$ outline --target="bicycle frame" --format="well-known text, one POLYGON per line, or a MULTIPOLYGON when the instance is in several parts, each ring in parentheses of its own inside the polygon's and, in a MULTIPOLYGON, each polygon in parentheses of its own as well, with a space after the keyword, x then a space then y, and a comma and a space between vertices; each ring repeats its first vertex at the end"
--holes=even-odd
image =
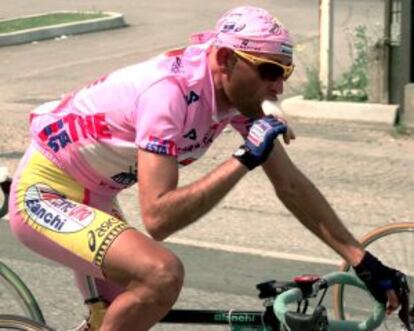
POLYGON ((201 310, 175 309, 171 310, 159 323, 195 324, 210 325, 226 325, 230 327, 232 331, 250 331, 255 330, 278 331, 280 330, 280 325, 273 312, 272 306, 263 311, 226 310, 201 310))

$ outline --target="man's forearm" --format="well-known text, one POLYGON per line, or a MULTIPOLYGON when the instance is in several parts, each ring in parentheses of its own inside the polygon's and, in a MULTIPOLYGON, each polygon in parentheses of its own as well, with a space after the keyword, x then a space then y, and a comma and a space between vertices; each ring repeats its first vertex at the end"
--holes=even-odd
POLYGON ((343 224, 327 201, 315 186, 302 174, 298 171, 300 173, 293 184, 296 186, 285 189, 276 190, 279 197, 286 206, 301 222, 306 227, 332 248, 350 263, 353 265, 357 264, 362 259, 363 251, 362 247, 359 243, 347 229, 343 224))
POLYGON ((213 208, 236 184, 248 171, 241 163, 234 158, 231 158, 200 179, 190 184, 165 193, 157 199, 156 203, 152 206, 153 210, 150 214, 153 218, 146 224, 150 232, 156 239, 161 240, 167 237, 178 230, 183 228, 192 223, 213 208))

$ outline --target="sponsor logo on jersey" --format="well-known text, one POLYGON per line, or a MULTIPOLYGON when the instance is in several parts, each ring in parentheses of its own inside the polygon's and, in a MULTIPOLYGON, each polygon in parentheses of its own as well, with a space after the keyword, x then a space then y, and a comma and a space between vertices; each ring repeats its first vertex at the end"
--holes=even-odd
POLYGON ((188 105, 189 105, 199 100, 200 98, 200 96, 196 93, 194 91, 190 91, 189 95, 186 95, 185 97, 187 104, 188 105))
POLYGON ((131 166, 129 168, 129 172, 122 172, 115 175, 111 177, 115 182, 126 187, 130 186, 135 183, 137 182, 137 163, 135 163, 135 167, 131 166))
MULTIPOLYGON (((213 124, 205 134, 202 139, 201 142, 198 142, 194 144, 182 147, 177 147, 177 152, 180 154, 192 152, 200 148, 205 148, 209 146, 213 141, 218 129, 219 129, 219 124, 213 124)), ((193 129, 184 136, 184 137, 188 138, 186 137, 195 129, 193 129)), ((197 139, 196 135, 194 138, 197 139)))
POLYGON ((153 136, 149 136, 149 140, 146 146, 145 145, 145 150, 159 154, 166 155, 171 155, 175 156, 177 152, 177 150, 175 142, 168 140, 161 139, 153 136))
POLYGON ((181 57, 176 57, 174 62, 173 63, 171 67, 171 72, 175 73, 176 74, 181 72, 182 70, 182 62, 181 57))
POLYGON ((192 129, 182 137, 187 138, 192 140, 196 140, 197 138, 197 134, 195 129, 192 129))
POLYGON ((69 144, 74 143, 80 140, 89 138, 96 139, 110 139, 112 136, 104 114, 97 114, 84 116, 73 114, 68 114, 61 119, 44 127, 38 135, 41 141, 45 142, 55 153, 64 148, 69 144))
POLYGON ((95 216, 93 209, 81 204, 67 199, 66 197, 55 191, 50 187, 44 184, 37 184, 29 187, 25 194, 25 198, 24 200, 26 211, 29 216, 34 222, 43 227, 56 232, 70 233, 79 231, 89 225, 93 220, 95 216))
POLYGON ((202 147, 202 145, 201 143, 197 143, 197 144, 190 145, 182 147, 178 147, 177 152, 178 150, 178 154, 190 153, 202 147))

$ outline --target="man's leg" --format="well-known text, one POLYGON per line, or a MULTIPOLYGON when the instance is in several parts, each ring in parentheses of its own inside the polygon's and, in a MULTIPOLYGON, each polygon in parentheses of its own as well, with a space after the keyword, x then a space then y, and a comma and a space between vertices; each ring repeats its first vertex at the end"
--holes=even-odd
POLYGON ((105 316, 101 331, 146 331, 164 316, 171 308, 178 297, 183 283, 184 271, 182 264, 177 257, 158 243, 141 233, 133 229, 127 229, 120 234, 109 247, 105 255, 102 268, 103 272, 108 279, 117 283, 124 287, 126 291, 117 296, 109 307, 105 316))
POLYGON ((96 192, 92 192, 83 187, 33 148, 27 152, 14 177, 10 197, 10 226, 12 231, 21 242, 34 251, 48 258, 56 261, 78 272, 98 278, 108 279, 126 290, 113 301, 104 320, 103 330, 146 330, 167 313, 177 298, 182 285, 184 274, 182 264, 173 254, 156 242, 132 228, 121 218, 112 216, 110 210, 106 211, 103 205, 112 206, 112 201, 96 192))

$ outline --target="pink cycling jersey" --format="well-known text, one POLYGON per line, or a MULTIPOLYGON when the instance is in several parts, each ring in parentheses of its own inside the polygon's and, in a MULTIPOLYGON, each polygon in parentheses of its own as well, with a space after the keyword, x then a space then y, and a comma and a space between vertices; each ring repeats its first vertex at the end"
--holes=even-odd
POLYGON ((61 100, 43 105, 31 114, 31 133, 37 147, 43 154, 87 188, 105 195, 113 195, 136 182, 137 176, 137 148, 160 154, 174 156, 181 166, 186 166, 201 157, 227 124, 231 124, 245 136, 250 121, 235 110, 225 113, 216 108, 212 77, 208 66, 207 55, 208 43, 162 54, 147 61, 118 70, 70 94, 61 100))

